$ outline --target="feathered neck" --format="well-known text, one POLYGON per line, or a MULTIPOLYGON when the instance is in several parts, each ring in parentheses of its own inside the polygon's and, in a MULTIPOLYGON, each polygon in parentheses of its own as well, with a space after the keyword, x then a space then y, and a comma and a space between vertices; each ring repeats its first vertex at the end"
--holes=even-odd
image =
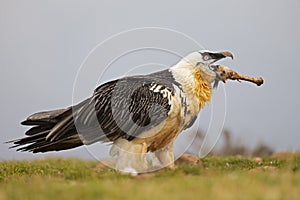
POLYGON ((203 108, 207 102, 211 101, 212 91, 212 86, 211 86, 216 77, 214 73, 207 67, 207 69, 203 66, 199 66, 200 64, 196 65, 196 66, 188 62, 182 61, 179 62, 179 63, 172 67, 170 69, 176 81, 181 84, 184 93, 191 98, 195 97, 198 102, 199 108, 203 108))

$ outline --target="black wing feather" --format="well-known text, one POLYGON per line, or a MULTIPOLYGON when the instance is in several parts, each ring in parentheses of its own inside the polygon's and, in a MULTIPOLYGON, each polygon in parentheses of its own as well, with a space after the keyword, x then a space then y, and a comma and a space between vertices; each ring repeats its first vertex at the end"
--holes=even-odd
POLYGON ((138 136, 139 134, 156 126, 166 119, 171 106, 167 97, 163 97, 163 93, 150 91, 150 88, 155 84, 159 85, 163 84, 162 90, 167 88, 172 94, 174 91, 173 86, 171 82, 166 82, 166 80, 160 81, 151 76, 134 76, 110 82, 101 86, 96 89, 90 102, 84 106, 76 119, 76 125, 79 124, 81 128, 79 128, 81 136, 85 143, 90 143, 89 139, 93 138, 83 130, 86 130, 85 126, 90 128, 94 126, 94 134, 98 134, 101 139, 112 141, 120 137, 122 137, 131 140, 138 136))
POLYGON ((74 106, 64 109, 36 113, 27 118, 22 124, 25 125, 34 126, 26 132, 27 137, 11 141, 16 145, 12 147, 19 147, 19 151, 43 152, 63 150, 80 146, 83 144, 90 144, 99 141, 105 142, 109 141, 113 141, 121 137, 131 140, 140 135, 143 131, 148 130, 165 120, 170 109, 168 97, 164 97, 162 93, 149 90, 155 84, 162 86, 161 89, 166 89, 174 95, 174 84, 180 87, 174 80, 168 69, 160 72, 151 74, 147 76, 136 76, 128 77, 106 83, 99 86, 94 92, 93 96, 74 106))

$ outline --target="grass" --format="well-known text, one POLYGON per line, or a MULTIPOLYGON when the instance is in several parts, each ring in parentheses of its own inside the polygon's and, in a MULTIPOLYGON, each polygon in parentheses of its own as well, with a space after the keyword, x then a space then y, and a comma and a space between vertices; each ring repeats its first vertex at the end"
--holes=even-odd
POLYGON ((123 175, 111 169, 95 170, 98 162, 73 159, 51 158, 29 161, 6 161, 0 162, 0 199, 53 199, 57 198, 62 199, 120 199, 124 200, 141 199, 149 200, 164 199, 266 199, 299 199, 300 193, 300 155, 296 154, 291 156, 283 158, 273 158, 269 157, 263 158, 262 163, 256 162, 251 158, 233 157, 209 157, 202 159, 202 166, 190 166, 186 164, 179 165, 175 171, 165 170, 154 173, 134 177, 127 175, 123 175))

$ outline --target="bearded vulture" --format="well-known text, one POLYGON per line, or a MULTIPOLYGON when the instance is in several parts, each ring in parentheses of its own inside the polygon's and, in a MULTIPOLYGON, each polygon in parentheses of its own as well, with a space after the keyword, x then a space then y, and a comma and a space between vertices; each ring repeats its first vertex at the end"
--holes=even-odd
POLYGON ((182 59, 176 64, 168 69, 150 74, 125 77, 105 83, 96 88, 92 96, 76 105, 63 109, 41 112, 32 115, 20 124, 32 127, 25 133, 27 137, 11 141, 18 151, 28 151, 33 153, 64 150, 98 142, 108 142, 113 143, 109 155, 117 157, 115 169, 122 170, 130 168, 139 172, 144 171, 149 167, 146 156, 146 152, 151 152, 157 159, 162 166, 174 167, 174 154, 173 149, 174 141, 180 132, 192 126, 200 110, 211 100, 213 84, 217 84, 221 79, 212 64, 222 58, 233 57, 230 52, 215 52, 203 50, 191 53, 182 59))

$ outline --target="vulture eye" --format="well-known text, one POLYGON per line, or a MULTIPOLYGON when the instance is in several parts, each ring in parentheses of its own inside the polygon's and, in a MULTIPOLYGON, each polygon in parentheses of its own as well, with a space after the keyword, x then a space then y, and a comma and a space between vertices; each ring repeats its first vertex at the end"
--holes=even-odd
POLYGON ((206 61, 212 58, 208 55, 204 55, 203 59, 206 61))

